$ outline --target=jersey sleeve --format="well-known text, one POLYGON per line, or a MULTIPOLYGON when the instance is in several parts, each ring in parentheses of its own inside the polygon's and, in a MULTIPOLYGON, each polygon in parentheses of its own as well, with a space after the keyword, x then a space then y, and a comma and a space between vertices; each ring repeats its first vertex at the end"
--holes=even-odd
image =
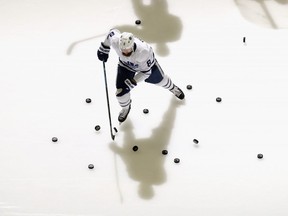
POLYGON ((116 42, 117 44, 119 39, 120 33, 121 32, 117 29, 111 29, 107 35, 103 43, 105 44, 103 45, 110 47, 116 44, 116 42))

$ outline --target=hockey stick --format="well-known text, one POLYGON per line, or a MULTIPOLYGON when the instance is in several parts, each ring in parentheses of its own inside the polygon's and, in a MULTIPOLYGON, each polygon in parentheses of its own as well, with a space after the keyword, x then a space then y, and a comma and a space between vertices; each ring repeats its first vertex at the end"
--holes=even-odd
POLYGON ((106 72, 105 63, 103 60, 103 66, 104 76, 105 82, 106 94, 107 100, 108 114, 109 118, 110 130, 112 140, 114 140, 115 136, 112 131, 111 115, 110 110, 109 97, 108 90, 107 81, 106 72))

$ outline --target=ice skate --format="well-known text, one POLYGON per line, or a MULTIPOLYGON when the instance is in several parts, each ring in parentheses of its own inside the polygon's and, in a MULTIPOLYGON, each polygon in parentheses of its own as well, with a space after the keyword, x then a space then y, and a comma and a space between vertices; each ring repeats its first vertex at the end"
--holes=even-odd
POLYGON ((118 119, 118 120, 120 124, 125 121, 130 111, 131 107, 131 105, 127 106, 129 107, 122 108, 122 109, 119 114, 118 119))
POLYGON ((183 92, 178 86, 174 85, 173 89, 170 90, 175 96, 181 100, 183 100, 185 96, 183 92))

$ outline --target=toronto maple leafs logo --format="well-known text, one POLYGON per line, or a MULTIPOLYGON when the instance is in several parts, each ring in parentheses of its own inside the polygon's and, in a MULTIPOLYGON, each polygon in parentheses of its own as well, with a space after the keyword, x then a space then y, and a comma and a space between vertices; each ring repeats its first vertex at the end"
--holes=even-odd
POLYGON ((125 63, 131 68, 135 69, 139 67, 139 64, 135 64, 135 63, 128 61, 125 63))

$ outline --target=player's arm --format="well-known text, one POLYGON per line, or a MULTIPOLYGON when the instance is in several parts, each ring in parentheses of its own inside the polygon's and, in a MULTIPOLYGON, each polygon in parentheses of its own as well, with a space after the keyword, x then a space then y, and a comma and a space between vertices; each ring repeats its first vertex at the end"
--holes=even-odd
POLYGON ((106 62, 108 60, 110 49, 111 44, 112 46, 113 41, 115 41, 116 35, 120 34, 119 30, 115 29, 111 29, 107 35, 104 41, 105 42, 101 42, 100 46, 97 52, 98 60, 106 62))
POLYGON ((116 37, 117 38, 119 38, 120 32, 118 29, 111 29, 107 35, 104 41, 105 42, 101 42, 105 45, 103 46, 110 47, 111 47, 112 43, 115 42, 116 37))

